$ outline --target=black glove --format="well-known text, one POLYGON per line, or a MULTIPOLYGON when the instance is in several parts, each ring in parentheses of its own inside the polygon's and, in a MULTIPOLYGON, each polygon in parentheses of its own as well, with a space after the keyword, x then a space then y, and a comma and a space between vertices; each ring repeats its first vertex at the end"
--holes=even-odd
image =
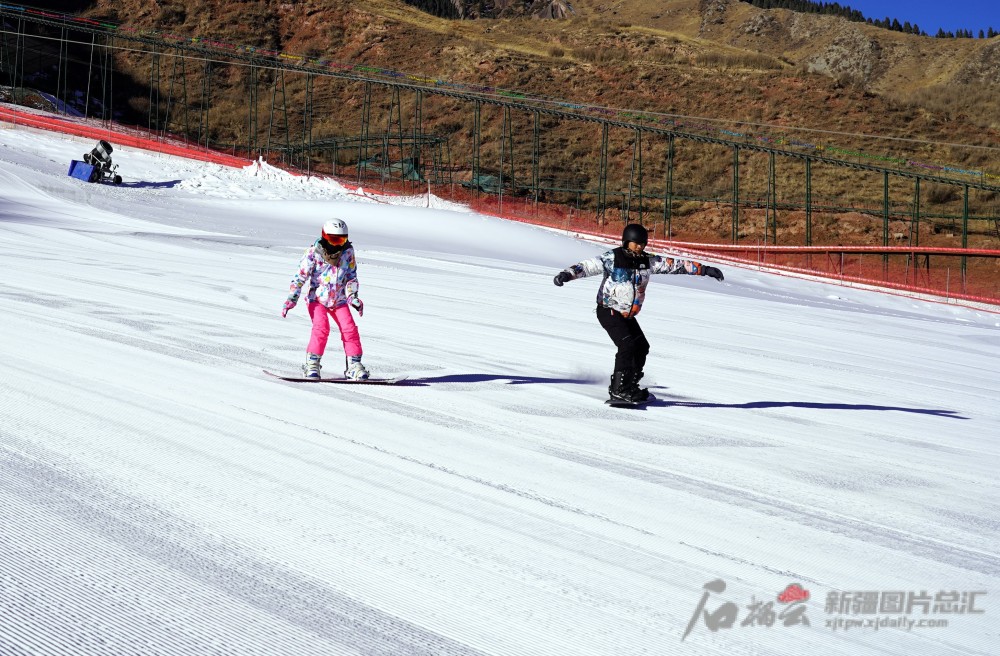
POLYGON ((562 286, 564 283, 574 279, 572 275, 566 271, 562 271, 556 275, 553 281, 556 286, 562 286))
POLYGON ((709 266, 702 266, 702 275, 711 277, 719 281, 724 281, 724 276, 721 270, 715 267, 709 266))

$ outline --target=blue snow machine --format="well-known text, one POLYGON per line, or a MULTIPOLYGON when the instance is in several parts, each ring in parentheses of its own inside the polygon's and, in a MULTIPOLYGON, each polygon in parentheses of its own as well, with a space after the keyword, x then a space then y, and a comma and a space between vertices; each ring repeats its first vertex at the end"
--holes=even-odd
POLYGON ((113 148, 110 143, 101 139, 93 150, 83 156, 83 161, 72 160, 68 172, 69 176, 89 182, 104 182, 108 181, 115 185, 121 184, 122 180, 121 176, 117 174, 118 165, 112 165, 111 155, 113 148))

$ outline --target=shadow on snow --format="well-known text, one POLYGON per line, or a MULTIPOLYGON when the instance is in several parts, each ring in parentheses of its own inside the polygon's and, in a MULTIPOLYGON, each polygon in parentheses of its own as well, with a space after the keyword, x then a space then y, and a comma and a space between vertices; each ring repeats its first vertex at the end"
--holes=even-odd
MULTIPOLYGON (((893 411, 965 420, 969 418, 951 410, 867 404, 831 403, 795 401, 760 401, 728 404, 687 400, 673 400, 659 398, 631 409, 639 410, 651 407, 676 407, 738 409, 798 408, 826 410, 875 411, 893 411)), ((583 378, 555 378, 513 375, 479 374, 454 374, 432 377, 408 378, 400 384, 416 386, 440 383, 473 383, 503 381, 513 385, 534 384, 566 384, 589 385, 595 384, 595 380, 583 378)), ((650 389, 664 389, 654 387, 650 389)))
POLYGON ((666 407, 720 408, 737 409, 801 408, 825 410, 882 411, 894 411, 966 420, 969 418, 950 410, 877 405, 869 404, 830 403, 787 401, 762 401, 728 404, 720 403, 656 399, 645 406, 666 407))
POLYGON ((408 385, 421 385, 439 383, 472 383, 504 381, 508 384, 516 385, 529 384, 574 384, 587 385, 592 384, 594 380, 579 378, 554 378, 512 375, 476 374, 454 374, 432 377, 409 378, 404 382, 408 385))
POLYGON ((181 179, 168 181, 152 182, 138 181, 140 182, 123 182, 116 186, 127 188, 158 189, 167 188, 173 188, 182 182, 181 179))

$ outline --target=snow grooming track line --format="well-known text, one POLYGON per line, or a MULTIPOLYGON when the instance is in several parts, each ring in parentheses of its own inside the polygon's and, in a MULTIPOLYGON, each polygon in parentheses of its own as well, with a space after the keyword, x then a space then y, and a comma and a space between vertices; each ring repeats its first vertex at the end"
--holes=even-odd
MULTIPOLYGON (((260 359, 256 352, 241 348, 224 349, 212 343, 184 341, 158 335, 148 337, 129 332, 124 329, 136 330, 134 324, 111 317, 101 317, 105 321, 122 330, 84 326, 50 316, 47 320, 50 326, 56 326, 68 332, 103 341, 110 341, 120 345, 136 348, 142 352, 171 357, 186 363, 206 365, 215 365, 226 361, 231 362, 236 361, 249 366, 257 363, 260 359), (234 356, 234 351, 245 351, 256 358, 240 360, 234 356)), ((35 317, 37 313, 19 312, 22 317, 35 317)))
MULTIPOLYGON (((236 598, 253 608, 324 640, 321 645, 300 641, 298 654, 328 655, 330 646, 341 646, 368 654, 384 654, 480 656, 478 651, 356 601, 298 573, 252 557, 215 536, 206 535, 200 528, 103 486, 101 482, 79 473, 72 473, 73 466, 50 452, 33 459, 0 447, 0 477, 5 481, 4 492, 24 502, 27 508, 41 506, 51 514, 78 525, 82 534, 112 543, 192 579, 214 591, 236 598), (60 469, 43 463, 60 463, 60 469), (179 544, 178 535, 190 544, 179 544)), ((218 617, 203 616, 203 624, 193 623, 181 633, 202 650, 212 643, 218 617)), ((270 636, 251 621, 240 623, 239 632, 264 634, 255 637, 266 643, 270 636)), ((0 429, 0 436, 5 444, 27 447, 26 452, 39 450, 31 444, 23 444, 0 429)), ((282 636, 271 649, 287 648, 292 636, 282 636)), ((65 597, 70 590, 58 585, 50 590, 65 597)), ((57 541, 46 548, 55 551, 65 546, 57 541)), ((263 645, 259 654, 288 652, 270 651, 263 645)), ((12 507, 0 504, 0 516, 12 507)), ((78 545, 64 547, 76 552, 78 545)), ((141 621, 132 630, 144 627, 141 621)), ((30 521, 30 515, 17 521, 30 521)))
MULTIPOLYGON (((511 531, 555 547, 577 553, 588 553, 590 557, 601 562, 648 578, 667 585, 674 585, 676 572, 689 569, 692 577, 697 578, 707 575, 700 567, 665 554, 652 551, 644 547, 562 522, 555 522, 565 530, 572 532, 571 538, 558 539, 550 530, 553 520, 544 518, 533 512, 526 512, 486 498, 495 511, 488 515, 467 514, 501 530, 511 531), (501 516, 507 517, 506 521, 501 521, 501 516)), ((624 528, 646 536, 656 536, 652 532, 622 524, 591 513, 584 512, 505 485, 499 484, 365 442, 237 406, 231 406, 249 414, 254 414, 272 422, 318 434, 326 442, 331 438, 440 473, 459 478, 507 494, 624 528)), ((521 562, 512 562, 511 567, 516 570, 526 566, 521 562)), ((437 485, 430 481, 424 481, 429 485, 437 485)))
MULTIPOLYGON (((312 386, 327 391, 329 395, 337 395, 339 399, 356 403, 363 398, 371 402, 363 405, 373 410, 422 421, 446 428, 460 429, 469 434, 473 428, 476 436, 492 434, 506 443, 515 440, 524 445, 537 445, 536 442, 518 437, 519 430, 516 426, 504 427, 511 432, 502 432, 493 425, 472 420, 466 415, 429 408, 416 402, 410 402, 398 397, 389 398, 379 395, 376 390, 361 386, 344 389, 340 386, 321 387, 314 385, 312 386)), ((576 411, 592 410, 595 417, 618 420, 622 417, 618 412, 603 405, 603 399, 585 397, 593 403, 579 407, 576 411)), ((420 377, 410 377, 401 386, 407 388, 420 388, 423 383, 420 377)), ((577 394, 567 390, 566 394, 577 394)), ((435 386, 440 383, 430 383, 435 386)))
MULTIPOLYGON (((84 325, 69 319, 63 319, 49 312, 47 303, 34 300, 20 292, 6 292, 4 284, 0 283, 0 300, 8 299, 25 303, 22 307, 7 312, 29 319, 42 319, 51 326, 57 327, 68 332, 95 339, 135 348, 140 351, 171 357, 186 363, 210 365, 216 365, 221 362, 236 362, 251 368, 258 366, 262 361, 260 352, 236 346, 226 346, 213 342, 195 341, 148 331, 142 332, 142 320, 125 319, 114 315, 95 314, 91 316, 110 325, 97 328, 94 324, 84 325)), ((65 303, 56 304, 56 297, 47 297, 57 309, 73 311, 84 304, 72 305, 65 303)), ((280 361, 274 360, 275 366, 280 366, 280 361)))
MULTIPOLYGON (((618 461, 618 457, 611 454, 592 455, 577 448, 569 449, 564 441, 555 442, 549 437, 544 444, 519 438, 513 433, 502 433, 491 425, 475 423, 450 413, 433 410, 397 399, 388 399, 369 393, 374 390, 355 390, 374 402, 364 404, 375 410, 389 412, 422 421, 430 420, 430 415, 453 418, 454 422, 430 421, 438 426, 465 429, 469 434, 510 443, 513 438, 533 451, 632 478, 692 493, 701 497, 731 504, 734 496, 751 503, 746 505, 771 516, 781 517, 813 528, 864 540, 869 538, 879 545, 892 549, 898 544, 909 544, 914 547, 909 553, 956 566, 992 575, 1000 575, 1000 560, 987 554, 864 521, 836 516, 820 509, 810 511, 777 498, 753 493, 741 488, 729 487, 634 463, 618 461), (402 411, 403 406, 420 409, 417 413, 402 411)), ((550 500, 527 496, 543 503, 617 524, 614 520, 550 500)), ((520 492, 501 485, 473 478, 478 482, 523 496, 520 492)), ((467 478, 464 474, 444 469, 432 463, 419 463, 467 478)), ((382 451, 381 447, 361 443, 366 447, 382 451)), ((644 529, 628 526, 634 530, 653 535, 644 529)), ((241 407, 244 412, 255 412, 241 407)), ((410 457, 392 454, 404 459, 410 457)))
POLYGON ((693 494, 705 498, 732 504, 734 497, 738 498, 740 506, 774 517, 780 517, 819 530, 877 544, 895 551, 901 544, 911 547, 907 554, 992 576, 1000 576, 1000 557, 937 540, 916 536, 911 533, 861 520, 855 520, 818 509, 810 509, 783 500, 669 471, 648 467, 638 463, 588 457, 578 452, 545 449, 554 455, 650 483, 693 494))
POLYGON ((261 417, 342 441, 414 464, 457 477, 503 492, 512 494, 520 498, 540 503, 547 506, 575 514, 598 520, 645 535, 655 535, 650 531, 618 522, 608 517, 587 511, 581 508, 572 506, 500 483, 496 483, 476 476, 461 473, 457 470, 395 452, 380 446, 329 432, 317 428, 280 419, 259 411, 232 405, 230 405, 244 413, 256 415, 261 417))
MULTIPOLYGON (((691 580, 706 580, 711 572, 701 568, 692 563, 667 554, 650 551, 637 544, 623 544, 610 538, 585 531, 577 533, 579 544, 571 545, 547 537, 544 542, 572 550, 576 547, 600 561, 631 572, 638 572, 668 587, 676 583, 678 572, 685 572, 691 580), (652 574, 658 571, 664 574, 652 574)), ((494 488, 502 492, 519 493, 506 486, 496 484, 446 468, 348 437, 256 412, 259 415, 275 423, 287 424, 316 433, 327 439, 332 438, 354 444, 373 451, 494 488)), ((729 554, 702 549, 678 540, 679 545, 719 559, 735 562, 792 579, 799 579, 809 582, 814 581, 799 575, 743 559, 735 558, 729 554)), ((511 520, 501 521, 508 511, 505 507, 497 516, 496 520, 488 520, 489 524, 513 531, 516 524, 511 520)), ((533 516, 522 513, 521 534, 539 539, 531 525, 523 522, 535 520, 533 516)), ((844 640, 866 644, 860 633, 844 640)), ((822 582, 816 584, 835 589, 837 582, 822 582)), ((937 644, 931 636, 921 636, 917 639, 937 644)), ((242 412, 254 413, 254 411, 239 407, 242 412)), ((731 501, 734 495, 730 494, 727 500, 731 501)), ((648 535, 655 535, 644 531, 648 535)))
MULTIPOLYGON (((245 441, 252 441, 254 445, 259 447, 268 448, 277 455, 288 456, 293 454, 287 453, 276 447, 273 440, 269 439, 265 440, 258 438, 254 439, 248 438, 244 431, 236 429, 225 433, 217 432, 217 435, 221 438, 234 438, 238 436, 243 437, 245 441)), ((322 495, 316 495, 315 491, 309 490, 304 491, 311 493, 314 498, 308 500, 313 503, 320 502, 324 504, 333 505, 337 504, 335 493, 329 493, 322 495)), ((43 451, 38 457, 41 462, 58 461, 63 460, 57 456, 53 458, 46 453, 44 449, 33 449, 36 451, 43 451)), ((408 654, 411 653, 404 644, 402 647, 397 646, 383 651, 388 654, 404 653, 408 654), (394 650, 399 648, 399 652, 394 650)), ((245 545, 258 551, 262 548, 266 548, 273 545, 252 542, 245 545)), ((208 418, 191 417, 188 421, 192 427, 198 425, 199 421, 204 421, 208 418)), ((258 525, 252 530, 266 533, 268 525, 258 525)), ((265 652, 257 652, 266 654, 268 656, 275 653, 285 653, 278 651, 272 651, 265 652)), ((327 468, 322 462, 311 463, 317 466, 327 468)), ((384 586, 392 588, 392 582, 388 581, 384 583, 384 586)), ((360 650, 364 653, 384 653, 379 651, 370 651, 360 650)), ((295 653, 298 654, 309 653, 306 649, 295 653)), ((443 652, 434 651, 430 653, 440 653, 444 654, 453 652, 441 651, 443 652)), ((45 430, 38 430, 33 434, 42 434, 45 430)), ((162 491, 166 492, 174 488, 168 487, 162 491)), ((219 461, 219 464, 225 464, 227 461, 219 461)), ((240 474, 246 474, 241 467, 240 474)), ((30 444, 27 450, 32 450, 30 444)), ((72 464, 66 468, 68 469, 72 468, 72 464)), ((441 599, 443 605, 446 599, 441 599)), ((25 450, 18 447, 18 451, 25 450)), ((425 596, 429 592, 424 590, 425 596)), ((204 410, 199 414, 205 414, 204 410)), ((436 635, 432 631, 430 635, 436 635)), ((329 652, 323 652, 324 656, 329 652)), ((357 480, 364 480, 362 477, 357 480)), ((2 433, 0 433, 0 438, 2 438, 2 433)), ((178 536, 183 538, 183 534, 178 536)), ((233 507, 229 510, 235 510, 233 507)), ((89 413, 97 417, 93 413, 89 413)), ((255 518, 251 517, 251 521, 255 518)), ((470 585, 474 585, 470 581, 470 585)))

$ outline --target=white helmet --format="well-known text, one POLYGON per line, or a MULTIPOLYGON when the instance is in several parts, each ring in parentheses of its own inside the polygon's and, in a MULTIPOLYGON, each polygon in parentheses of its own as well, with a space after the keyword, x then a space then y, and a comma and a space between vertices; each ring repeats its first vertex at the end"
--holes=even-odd
POLYGON ((324 224, 322 231, 322 237, 333 244, 340 240, 335 238, 346 238, 348 235, 348 226, 344 221, 337 219, 331 219, 324 224))

